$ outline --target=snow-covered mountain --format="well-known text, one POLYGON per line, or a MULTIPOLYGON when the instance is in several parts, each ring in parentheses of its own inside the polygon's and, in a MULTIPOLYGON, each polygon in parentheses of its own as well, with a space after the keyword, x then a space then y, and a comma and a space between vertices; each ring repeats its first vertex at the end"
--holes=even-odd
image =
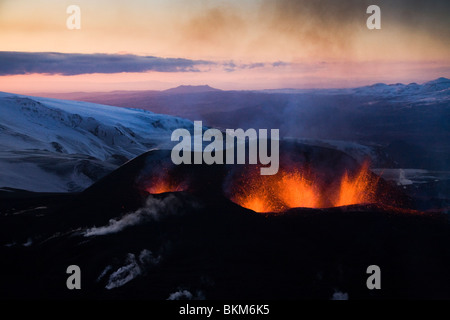
POLYGON ((352 93, 365 96, 374 96, 403 101, 413 101, 417 103, 429 101, 435 102, 437 100, 448 101, 450 96, 450 79, 441 77, 435 80, 427 82, 421 85, 415 83, 411 83, 406 85, 401 83, 393 84, 389 84, 380 83, 369 86, 352 89, 349 91, 352 93))
POLYGON ((107 106, 90 103, 34 97, 5 93, 0 93, 0 187, 8 187, 39 191, 69 191, 82 190, 103 175, 112 170, 122 163, 152 148, 165 148, 170 141, 171 132, 178 128, 192 128, 192 122, 176 117, 156 114, 148 111, 107 106))
POLYGON ((283 89, 263 90, 264 93, 293 94, 309 94, 332 95, 346 95, 369 96, 375 96, 378 98, 393 99, 398 100, 419 102, 422 98, 424 99, 443 100, 448 101, 450 94, 450 79, 442 77, 422 84, 413 83, 407 84, 398 83, 394 84, 377 83, 372 85, 353 88, 337 89, 283 89))

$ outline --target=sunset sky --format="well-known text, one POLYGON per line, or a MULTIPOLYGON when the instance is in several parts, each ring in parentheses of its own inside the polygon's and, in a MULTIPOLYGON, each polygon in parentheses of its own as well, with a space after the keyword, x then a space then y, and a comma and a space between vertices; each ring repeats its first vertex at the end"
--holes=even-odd
POLYGON ((183 84, 198 85, 206 84, 222 89, 315 88, 360 86, 378 82, 395 83, 423 82, 440 77, 450 77, 450 1, 390 0, 369 1, 361 0, 239 0, 38 0, 0 0, 0 91, 23 93, 51 92, 131 90, 162 90, 183 84), (366 26, 367 8, 371 3, 381 7, 381 30, 369 30, 366 26), (68 30, 66 8, 73 3, 81 8, 81 30, 68 30))

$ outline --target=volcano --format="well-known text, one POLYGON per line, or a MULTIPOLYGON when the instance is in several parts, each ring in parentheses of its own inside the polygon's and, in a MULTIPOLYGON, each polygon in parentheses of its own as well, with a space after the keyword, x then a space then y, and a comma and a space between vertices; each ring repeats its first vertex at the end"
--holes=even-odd
POLYGON ((258 167, 247 165, 173 165, 169 150, 151 150, 129 161, 81 193, 67 194, 41 194, 4 189, 0 194, 2 200, 0 222, 2 264, 0 270, 3 275, 8 275, 0 285, 0 298, 37 298, 70 299, 81 298, 162 300, 176 297, 194 299, 331 299, 336 292, 345 293, 350 299, 405 298, 450 298, 449 278, 450 256, 450 227, 447 213, 416 211, 414 199, 407 196, 395 185, 370 172, 368 163, 359 163, 344 153, 337 150, 306 145, 291 141, 281 141, 280 173, 270 177, 257 176, 258 167), (382 275, 382 290, 368 290, 366 268, 371 265, 379 265, 382 275), (81 268, 81 290, 68 290, 66 268, 75 264, 81 268))

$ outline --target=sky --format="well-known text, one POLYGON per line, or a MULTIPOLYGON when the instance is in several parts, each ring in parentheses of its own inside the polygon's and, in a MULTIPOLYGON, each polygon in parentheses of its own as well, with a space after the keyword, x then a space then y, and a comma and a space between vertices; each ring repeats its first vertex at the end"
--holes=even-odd
POLYGON ((0 91, 23 93, 130 90, 160 90, 182 85, 208 85, 222 89, 326 88, 356 87, 380 82, 391 83, 425 82, 440 77, 450 77, 450 2, 445 0, 340 0, 98 0, 0 0, 0 91), (377 4, 381 10, 381 29, 369 30, 365 24, 370 15, 365 11, 370 4, 377 4), (80 7, 81 29, 69 30, 66 25, 69 15, 66 10, 72 4, 80 7))

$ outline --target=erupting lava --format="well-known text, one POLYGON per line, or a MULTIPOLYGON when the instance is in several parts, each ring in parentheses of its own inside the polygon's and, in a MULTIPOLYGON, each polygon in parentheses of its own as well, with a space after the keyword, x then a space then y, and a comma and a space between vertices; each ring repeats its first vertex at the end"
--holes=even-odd
MULTIPOLYGON (((260 175, 260 171, 257 166, 250 166, 241 171, 234 171, 225 193, 231 200, 241 206, 257 212, 282 212, 292 208, 302 207, 307 208, 324 208, 367 203, 380 203, 380 198, 379 177, 369 172, 369 163, 365 162, 358 170, 341 170, 334 174, 329 171, 323 172, 308 166, 302 166, 291 164, 282 166, 276 175, 260 175)), ((154 169, 155 175, 148 176, 144 183, 144 189, 151 194, 182 191, 195 190, 192 184, 194 177, 186 174, 187 172, 170 170, 166 168, 154 169)))
POLYGON ((158 194, 168 192, 182 191, 185 189, 182 184, 178 183, 177 183, 171 179, 167 176, 163 176, 165 177, 159 177, 151 181, 150 186, 146 187, 146 191, 149 193, 154 194, 158 194))
POLYGON ((308 207, 315 208, 320 207, 320 202, 319 191, 313 183, 312 179, 310 179, 297 170, 290 172, 281 171, 277 174, 272 176, 262 176, 258 174, 252 174, 250 178, 238 183, 239 187, 235 191, 232 197, 232 201, 242 206, 253 210, 257 212, 279 212, 294 207, 308 207))
POLYGON ((290 208, 298 207, 319 208, 376 202, 376 193, 378 180, 371 175, 368 169, 368 162, 364 164, 356 175, 352 176, 347 172, 341 177, 339 184, 327 184, 322 182, 307 170, 300 170, 296 169, 289 171, 280 170, 279 173, 273 176, 263 176, 256 174, 251 174, 243 180, 234 184, 233 192, 231 200, 244 207, 259 212, 280 212, 290 208))
POLYGON ((319 189, 313 184, 312 180, 307 180, 299 171, 294 171, 293 173, 289 174, 282 172, 281 178, 278 182, 279 197, 288 208, 297 207, 308 207, 315 208, 320 206, 319 189))
POLYGON ((363 203, 369 203, 376 202, 376 198, 375 194, 378 181, 378 179, 374 179, 369 175, 368 164, 369 163, 365 162, 362 167, 358 174, 352 180, 346 171, 341 181, 340 190, 338 200, 333 204, 336 206, 340 206, 356 204, 363 203))

